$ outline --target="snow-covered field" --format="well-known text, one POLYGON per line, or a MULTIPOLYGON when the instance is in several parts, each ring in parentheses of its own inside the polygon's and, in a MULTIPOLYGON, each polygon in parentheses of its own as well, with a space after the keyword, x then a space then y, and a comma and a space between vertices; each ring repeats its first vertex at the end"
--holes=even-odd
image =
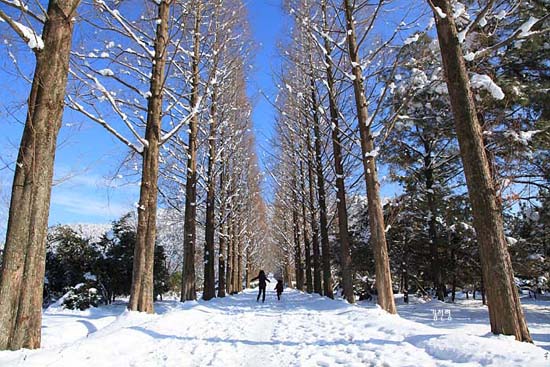
POLYGON ((341 301, 335 301, 286 289, 279 303, 273 291, 268 291, 265 304, 255 302, 255 291, 248 290, 241 294, 207 302, 188 302, 164 301, 156 304, 156 316, 125 311, 125 304, 119 304, 81 312, 51 308, 45 312, 43 330, 43 349, 34 351, 0 352, 0 366, 95 366, 252 366, 256 367, 281 366, 467 366, 489 365, 496 366, 550 366, 550 301, 528 301, 524 303, 531 332, 536 345, 516 342, 511 337, 493 336, 489 331, 486 308, 480 306, 480 301, 462 301, 454 305, 437 302, 422 303, 417 300, 414 304, 399 306, 400 317, 389 315, 370 303, 353 306, 341 301))

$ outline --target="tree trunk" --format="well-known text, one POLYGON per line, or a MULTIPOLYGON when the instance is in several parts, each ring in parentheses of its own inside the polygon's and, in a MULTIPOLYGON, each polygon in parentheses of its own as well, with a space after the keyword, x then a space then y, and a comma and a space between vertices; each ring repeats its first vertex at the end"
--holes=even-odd
POLYGON ((380 186, 378 181, 374 147, 374 138, 371 132, 366 98, 364 92, 363 78, 356 36, 355 25, 353 18, 353 6, 351 0, 345 0, 347 38, 350 57, 354 79, 353 84, 361 144, 363 167, 366 181, 369 219, 369 223, 371 234, 371 242, 374 254, 376 275, 376 285, 378 293, 378 304, 386 311, 393 314, 397 313, 394 300, 387 244, 385 233, 383 212, 380 197, 380 186))
POLYGON ((409 303, 409 288, 408 277, 409 279, 407 266, 408 266, 407 258, 408 250, 408 245, 406 241, 406 237, 404 237, 403 253, 402 260, 402 271, 403 287, 404 303, 407 304, 409 303))
POLYGON ((240 235, 242 229, 241 227, 242 225, 240 221, 238 223, 237 237, 238 253, 236 268, 237 269, 236 276, 236 281, 235 288, 238 292, 242 292, 243 288, 243 240, 240 235))
POLYGON ((452 287, 452 295, 451 299, 453 303, 455 302, 456 290, 456 274, 453 274, 452 287))
POLYGON ((233 286, 233 255, 234 257, 233 248, 233 240, 231 236, 231 227, 232 225, 230 220, 227 230, 227 240, 228 244, 227 255, 227 261, 226 284, 226 293, 231 295, 233 292, 232 284, 233 286))
POLYGON ((247 247, 246 251, 246 255, 245 257, 246 261, 246 265, 245 270, 246 268, 245 281, 245 288, 250 288, 250 279, 253 277, 251 276, 252 272, 250 259, 250 255, 251 256, 249 247, 247 247))
POLYGON ((313 257, 312 261, 313 265, 313 289, 315 293, 322 295, 321 271, 320 266, 320 261, 319 238, 318 240, 319 232, 317 220, 315 213, 315 193, 313 177, 313 167, 314 165, 312 157, 310 135, 308 131, 307 135, 308 157, 308 175, 309 191, 308 189, 309 197, 309 209, 311 214, 310 221, 312 236, 313 257))
POLYGON ((215 232, 215 191, 216 185, 215 168, 217 115, 217 83, 213 87, 213 91, 211 99, 210 118, 210 129, 208 142, 209 146, 209 150, 207 174, 208 179, 207 188, 206 211, 205 238, 204 261, 204 283, 203 300, 209 300, 215 297, 215 248, 214 244, 215 232))
MULTIPOLYGON (((219 249, 218 272, 218 297, 225 297, 226 293, 226 275, 225 271, 226 263, 226 251, 227 253, 226 244, 226 234, 225 203, 222 202, 220 209, 220 225, 221 225, 219 237, 219 249)), ((220 191, 222 199, 225 200, 224 179, 224 174, 222 170, 220 181, 220 191)), ((222 154, 221 160, 223 165, 224 159, 222 154)))
POLYGON ((45 268, 45 250, 55 153, 58 133, 61 127, 73 30, 72 18, 80 0, 57 1, 51 0, 48 6, 48 15, 43 30, 44 49, 35 51, 36 66, 28 104, 28 112, 19 150, 12 189, 7 232, 0 277, 0 350, 26 348, 33 349, 40 348, 43 287, 45 268))
POLYGON ((294 242, 294 259, 295 269, 296 289, 303 291, 304 287, 304 274, 302 264, 301 251, 300 238, 299 223, 298 214, 297 210, 295 206, 297 203, 297 198, 295 194, 293 196, 293 206, 292 210, 294 242))
POLYGON ((317 182, 318 199, 320 215, 320 227, 321 237, 323 281, 323 292, 326 297, 334 298, 332 286, 331 264, 330 263, 331 258, 328 234, 328 225, 326 201, 325 181, 324 177, 323 168, 321 144, 321 135, 319 125, 319 118, 317 111, 319 106, 315 89, 314 79, 311 79, 312 97, 312 104, 314 107, 313 132, 314 130, 315 163, 317 182))
MULTIPOLYGON (((332 133, 333 156, 336 179, 338 220, 339 232, 339 238, 341 253, 341 260, 342 281, 344 298, 351 303, 355 303, 351 265, 351 257, 349 245, 348 217, 347 213, 343 164, 342 163, 343 158, 340 137, 338 110, 334 88, 334 83, 331 59, 331 46, 328 37, 324 37, 326 73, 327 87, 328 85, 330 118, 332 133)), ((326 27, 326 15, 324 11, 325 23, 325 32, 327 31, 326 27)))
POLYGON ((306 194, 305 183, 306 179, 304 170, 303 169, 303 164, 300 160, 300 174, 301 178, 300 182, 301 190, 301 200, 302 222, 304 243, 305 261, 305 273, 306 289, 307 293, 313 293, 313 284, 311 268, 311 249, 308 232, 308 226, 306 206, 306 194))
POLYGON ((527 326, 514 281, 512 266, 504 235, 503 222, 483 143, 481 128, 478 121, 465 63, 459 42, 451 4, 449 0, 433 0, 433 4, 441 9, 447 17, 443 18, 434 13, 443 63, 461 154, 472 210, 474 226, 479 244, 484 282, 487 286, 487 294, 492 333, 514 335, 517 340, 532 342, 527 326))
POLYGON ((153 276, 154 254, 156 235, 157 198, 158 188, 159 162, 159 147, 161 130, 162 110, 162 93, 164 81, 164 72, 166 61, 166 46, 168 42, 168 23, 170 11, 170 1, 163 1, 159 3, 158 18, 162 21, 157 25, 155 45, 155 52, 150 89, 151 95, 148 101, 147 123, 145 137, 148 144, 144 148, 143 155, 140 199, 138 209, 138 226, 134 251, 132 284, 128 308, 130 310, 150 313, 154 313, 153 276))
MULTIPOLYGON (((184 265, 182 277, 182 284, 181 301, 190 300, 196 300, 195 267, 196 227, 196 196, 197 174, 196 170, 197 150, 197 134, 199 119, 198 114, 195 114, 190 122, 189 131, 188 155, 186 189, 186 196, 184 222, 184 265)), ((199 76, 200 29, 202 6, 199 2, 196 7, 194 30, 194 52, 192 66, 193 79, 191 103, 194 107, 198 102, 199 98, 199 76)))
POLYGON ((232 269, 231 280, 232 284, 231 286, 232 290, 232 294, 238 293, 239 289, 238 288, 238 273, 239 269, 238 265, 239 257, 240 257, 239 252, 238 239, 236 235, 236 222, 233 218, 232 222, 230 236, 231 236, 232 250, 233 255, 232 258, 232 269))
POLYGON ((434 184, 431 153, 430 155, 428 143, 427 140, 424 144, 426 155, 424 159, 424 172, 427 196, 427 201, 429 212, 428 227, 429 239, 430 241, 429 246, 431 259, 431 268, 433 284, 438 300, 443 301, 445 300, 445 284, 443 284, 441 266, 439 254, 439 239, 437 231, 437 212, 433 188, 434 184))

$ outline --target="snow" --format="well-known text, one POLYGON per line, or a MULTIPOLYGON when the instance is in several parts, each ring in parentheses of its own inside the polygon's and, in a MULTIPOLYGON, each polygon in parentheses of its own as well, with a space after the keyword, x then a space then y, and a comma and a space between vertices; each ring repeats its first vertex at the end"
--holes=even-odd
POLYGON ((517 132, 513 130, 509 130, 504 132, 504 135, 511 138, 513 140, 518 143, 526 146, 529 145, 529 144, 533 137, 535 135, 542 132, 542 130, 521 131, 517 132))
POLYGON ((506 17, 507 13, 505 10, 501 10, 498 14, 495 15, 495 19, 500 20, 504 19, 506 17))
POLYGON ((503 99, 505 95, 502 90, 488 75, 482 74, 478 74, 474 73, 471 78, 471 83, 474 88, 483 88, 487 90, 495 99, 499 100, 503 99))
POLYGON ((520 33, 518 37, 520 38, 524 38, 529 36, 532 32, 530 31, 534 24, 539 21, 539 19, 531 16, 530 18, 519 27, 520 33))
POLYGON ((444 13, 440 7, 434 6, 434 9, 439 17, 443 19, 446 18, 447 15, 444 13))
POLYGON ((365 157, 368 158, 370 157, 375 158, 379 155, 379 151, 380 151, 379 147, 375 147, 375 149, 366 153, 365 152, 365 157))
MULTIPOLYGON (((104 234, 112 229, 112 225, 110 224, 81 223, 74 223, 70 224, 66 224, 63 226, 69 227, 83 238, 93 242, 99 241, 104 234)), ((58 228, 54 226, 49 229, 50 232, 54 231, 58 228)))
POLYGON ((99 73, 104 76, 112 76, 116 75, 114 73, 111 69, 105 68, 107 69, 103 69, 99 70, 99 73))
POLYGON ((417 42, 419 38, 419 34, 418 33, 412 36, 407 38, 404 42, 405 45, 408 45, 412 43, 417 42))
POLYGON ((454 1, 452 5, 453 9, 453 18, 456 19, 457 19, 463 15, 467 15, 466 10, 466 6, 460 2, 458 1, 454 1))
POLYGON ((28 44, 29 48, 34 49, 41 50, 44 48, 44 44, 43 40, 40 35, 39 35, 32 29, 18 22, 14 21, 13 22, 19 29, 28 40, 28 44))
POLYGON ((403 306, 401 298, 397 299, 400 316, 387 314, 372 303, 350 305, 340 300, 335 301, 285 288, 280 303, 276 298, 271 281, 268 290, 265 304, 256 302, 256 290, 247 290, 241 294, 207 302, 191 302, 163 301, 155 304, 157 314, 153 315, 126 311, 124 302, 84 311, 64 310, 57 306, 51 307, 43 313, 43 348, 35 351, 27 350, 0 352, 0 365, 5 366, 167 366, 396 366, 455 366, 460 363, 469 366, 548 366, 545 354, 550 348, 550 315, 547 302, 526 300, 523 307, 536 345, 517 342, 510 337, 490 335, 487 307, 481 305, 479 300, 460 300, 456 305, 413 298, 411 304, 403 306), (445 317, 434 320, 434 315, 440 311, 445 317))

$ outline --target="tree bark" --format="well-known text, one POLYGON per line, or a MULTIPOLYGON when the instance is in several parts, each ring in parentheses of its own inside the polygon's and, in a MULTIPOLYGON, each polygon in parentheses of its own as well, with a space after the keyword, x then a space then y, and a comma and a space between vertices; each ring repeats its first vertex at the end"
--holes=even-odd
POLYGON ((240 234, 242 229, 242 225, 239 220, 237 230, 237 248, 238 254, 236 268, 237 272, 236 270, 235 288, 238 292, 242 292, 243 288, 243 263, 244 265, 243 256, 243 240, 240 234))
MULTIPOLYGON (((311 142, 311 132, 308 127, 311 121, 308 118, 305 122, 306 130, 307 157, 309 193, 309 208, 311 215, 310 219, 311 221, 312 241, 313 253, 313 286, 314 292, 322 295, 321 260, 321 256, 319 246, 319 228, 316 216, 315 200, 316 194, 314 186, 314 149, 311 142)), ((319 114, 316 94, 314 61, 313 61, 311 43, 307 37, 307 44, 309 55, 308 57, 310 66, 309 73, 311 93, 310 108, 312 112, 314 123, 319 124, 319 114)), ((304 102, 304 108, 308 109, 307 102, 304 102)))
POLYGON ((427 196, 427 201, 429 212, 428 229, 430 242, 429 245, 431 259, 431 265, 432 279, 438 300, 443 301, 445 300, 446 287, 442 279, 442 272, 439 254, 439 237, 437 231, 437 225, 435 196, 433 190, 434 184, 431 153, 429 153, 430 148, 429 148, 427 140, 424 144, 426 155, 424 159, 424 172, 427 196))
POLYGON ((204 283, 203 300, 209 300, 215 297, 215 248, 214 244, 215 232, 215 188, 216 184, 215 169, 216 141, 217 117, 217 85, 214 85, 211 100, 210 116, 211 114, 209 138, 209 150, 207 174, 208 179, 207 188, 206 211, 205 237, 204 270, 204 283))
POLYGON ((354 6, 351 0, 344 0, 346 17, 347 38, 351 65, 354 78, 353 83, 361 143, 362 158, 367 190, 368 210, 371 235, 371 242, 375 259, 376 283, 378 294, 378 304, 386 311, 393 314, 397 313, 394 300, 390 267, 384 224, 382 205, 380 198, 380 186, 378 181, 374 150, 374 138, 371 132, 366 97, 365 98, 361 61, 359 57, 353 13, 354 6))
POLYGON ((245 288, 250 288, 250 279, 252 278, 251 273, 252 275, 252 265, 250 259, 251 256, 249 247, 247 247, 246 250, 246 254, 245 258, 246 262, 246 268, 245 266, 246 271, 245 278, 245 288))
POLYGON ((150 89, 151 95, 148 102, 147 122, 145 136, 147 143, 143 151, 142 174, 139 205, 138 210, 138 225, 134 253, 132 283, 128 309, 141 312, 154 313, 153 276, 154 254, 156 235, 157 198, 158 188, 159 162, 159 147, 161 130, 162 108, 162 94, 164 79, 164 72, 166 61, 166 48, 168 41, 168 23, 170 11, 170 1, 165 0, 160 2, 158 10, 158 17, 161 21, 157 26, 155 44, 155 52, 150 89))
POLYGON ((295 269, 296 289, 303 291, 304 287, 304 275, 302 263, 301 252, 300 235, 299 226, 298 211, 296 207, 297 203, 297 197, 294 191, 293 199, 292 210, 294 242, 294 261, 295 269))
MULTIPOLYGON (((196 224, 196 196, 197 174, 196 168, 197 152, 197 135, 199 115, 195 114, 190 122, 189 131, 188 155, 186 189, 186 196, 184 220, 184 264, 182 276, 182 284, 181 301, 190 300, 196 300, 195 268, 196 224)), ((193 76, 191 103, 194 107, 198 102, 199 96, 199 79, 200 27, 202 14, 202 4, 199 2, 196 6, 195 20, 193 38, 194 36, 194 51, 192 65, 192 70, 193 76)))
MULTIPOLYGON (((218 297, 225 297, 226 293, 226 274, 225 270, 226 266, 227 250, 226 233, 225 204, 222 200, 222 203, 220 209, 220 221, 219 248, 218 273, 218 297)), ((220 195, 224 201, 225 197, 224 173, 222 169, 220 180, 220 195)), ((221 158, 222 164, 225 164, 224 159, 223 152, 221 158)))
POLYGON ((323 171, 323 167, 321 145, 321 135, 319 125, 319 117, 317 113, 318 106, 317 97, 315 90, 314 80, 311 78, 312 97, 312 104, 314 108, 313 130, 314 134, 315 160, 315 164, 317 180, 317 187, 320 216, 320 227, 321 237, 323 281, 323 294, 327 297, 334 298, 332 286, 332 280, 330 258, 330 249, 328 237, 328 225, 326 201, 325 180, 323 171))
POLYGON ((322 288, 320 264, 319 233, 318 225, 315 210, 315 194, 313 174, 313 167, 314 165, 312 157, 310 135, 308 131, 307 135, 308 157, 308 165, 309 201, 308 201, 310 213, 311 213, 310 220, 312 235, 313 259, 312 261, 313 265, 313 289, 315 293, 322 295, 322 288))
POLYGON ((305 277, 306 289, 307 293, 313 293, 313 282, 311 268, 311 244, 309 239, 308 228, 307 214, 306 207, 306 192, 305 183, 306 179, 305 174, 303 167, 303 162, 300 161, 300 171, 301 181, 300 185, 301 191, 301 203, 303 236, 304 240, 305 264, 305 277))
POLYGON ((36 65, 28 105, 28 110, 23 135, 21 140, 12 188, 7 233, 0 277, 0 350, 26 348, 33 349, 40 348, 43 286, 45 267, 45 250, 55 153, 58 133, 61 127, 65 96, 73 30, 72 18, 80 0, 57 1, 51 0, 48 6, 47 17, 43 30, 44 49, 35 51, 36 65))
POLYGON ((238 239, 236 235, 237 232, 236 229, 237 224, 235 219, 233 217, 230 234, 231 238, 232 250, 233 255, 232 258, 232 269, 231 280, 232 284, 231 286, 232 290, 231 294, 238 293, 238 284, 238 276, 239 268, 238 264, 240 256, 239 251, 238 239))
POLYGON ((227 227, 227 240, 228 244, 227 255, 227 261, 226 284, 226 293, 231 295, 233 292, 233 255, 234 257, 233 248, 233 240, 231 236, 231 221, 229 218, 229 224, 227 227))
POLYGON ((325 1, 323 5, 324 37, 326 76, 329 98, 330 121, 331 123, 334 167, 336 176, 337 203, 340 248, 341 252, 341 266, 343 291, 345 299, 351 303, 355 303, 355 298, 353 290, 353 283, 351 265, 351 257, 349 243, 348 217, 347 214, 345 188, 342 150, 341 146, 339 124, 338 108, 334 88, 334 80, 332 68, 331 53, 331 45, 328 36, 328 27, 325 1))
POLYGON ((483 277, 486 287, 492 333, 514 335, 517 340, 532 342, 515 285, 511 262, 504 235, 503 222, 483 143, 481 128, 478 120, 462 50, 457 37, 457 29, 452 15, 453 11, 449 0, 433 0, 433 4, 441 9, 447 16, 443 18, 434 13, 443 63, 455 124, 473 216, 473 222, 480 250, 483 277))

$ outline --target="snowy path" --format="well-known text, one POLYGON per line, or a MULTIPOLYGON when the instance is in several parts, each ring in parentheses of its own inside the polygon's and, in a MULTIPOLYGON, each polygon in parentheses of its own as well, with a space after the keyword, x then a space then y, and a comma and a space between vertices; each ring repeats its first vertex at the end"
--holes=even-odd
MULTIPOLYGON (((274 292, 268 291, 266 303, 255 303, 255 291, 249 290, 239 295, 206 302, 188 302, 184 304, 172 301, 157 303, 157 316, 126 312, 122 304, 83 312, 47 311, 44 318, 43 350, 34 351, 0 352, 0 366, 179 366, 269 367, 292 366, 475 366, 484 365, 507 366, 550 366, 550 359, 545 359, 546 350, 536 346, 517 342, 508 337, 485 336, 487 328, 476 319, 469 323, 460 317, 461 310, 456 307, 457 322, 430 325, 432 305, 401 306, 400 311, 405 318, 389 315, 370 305, 366 307, 354 306, 286 289, 281 302, 277 301, 274 292)), ((550 310, 542 308, 542 314, 537 314, 542 326, 538 332, 547 332, 550 310)))

